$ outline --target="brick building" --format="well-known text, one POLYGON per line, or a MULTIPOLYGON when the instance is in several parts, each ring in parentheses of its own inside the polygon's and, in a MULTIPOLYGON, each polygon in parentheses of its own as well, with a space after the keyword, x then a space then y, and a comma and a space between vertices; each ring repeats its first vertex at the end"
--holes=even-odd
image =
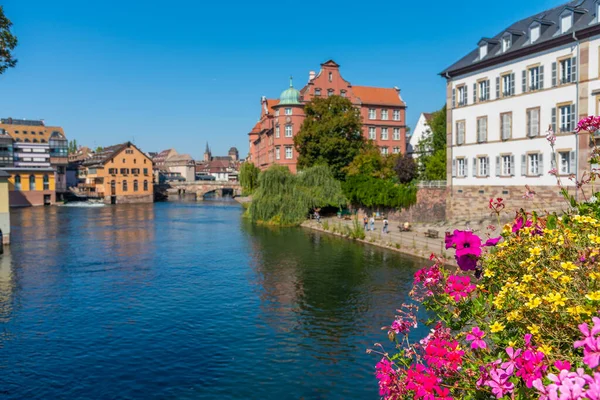
POLYGON ((249 134, 249 160, 263 170, 273 164, 286 165, 292 172, 296 172, 297 152, 294 147, 293 138, 298 132, 304 120, 304 106, 314 98, 336 95, 348 98, 360 111, 363 123, 363 131, 365 138, 374 142, 381 150, 382 154, 387 154, 404 152, 406 148, 406 124, 405 115, 406 103, 402 100, 399 88, 383 88, 364 86, 354 86, 341 76, 338 64, 331 60, 321 64, 320 73, 310 72, 308 82, 301 90, 296 90, 291 81, 289 88, 284 91, 278 99, 269 99, 264 96, 261 100, 261 114, 259 120, 249 134))

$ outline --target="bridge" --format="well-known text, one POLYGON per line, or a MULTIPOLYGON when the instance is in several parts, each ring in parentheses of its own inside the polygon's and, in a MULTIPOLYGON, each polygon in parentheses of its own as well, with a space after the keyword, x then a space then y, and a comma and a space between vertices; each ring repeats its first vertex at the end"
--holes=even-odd
POLYGON ((194 182, 168 182, 163 185, 168 195, 187 195, 191 194, 195 195, 197 200, 202 200, 205 195, 214 192, 219 198, 225 194, 229 193, 234 197, 242 194, 242 189, 239 182, 213 181, 196 181, 194 182))

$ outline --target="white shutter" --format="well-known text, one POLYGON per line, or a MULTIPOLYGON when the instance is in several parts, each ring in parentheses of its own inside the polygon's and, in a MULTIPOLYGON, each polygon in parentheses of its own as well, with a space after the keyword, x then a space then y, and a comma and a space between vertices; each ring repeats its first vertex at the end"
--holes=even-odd
POLYGON ((484 173, 486 177, 489 177, 490 175, 490 158, 488 157, 486 157, 486 162, 485 169, 484 173))
POLYGON ((466 84, 463 88, 463 97, 462 101, 463 105, 467 105, 468 103, 468 87, 466 84))
POLYGON ((522 93, 526 93, 527 91, 527 70, 523 70, 522 73, 522 93))
POLYGON ((570 121, 569 128, 571 132, 575 131, 576 122, 575 111, 575 106, 573 103, 570 107, 570 121))
POLYGON ((571 151, 570 153, 569 172, 569 173, 574 174, 576 174, 576 155, 575 151, 571 151))
POLYGON ((511 155, 510 158, 510 174, 511 176, 515 176, 515 160, 514 155, 511 155))
POLYGON ((500 97, 500 77, 496 77, 496 99, 499 99, 500 97))
POLYGON ((455 108, 456 106, 456 89, 452 89, 452 108, 455 108))
POLYGON ((473 86, 473 104, 477 103, 477 83, 474 83, 473 86))
POLYGON ((526 176, 527 174, 527 155, 523 154, 521 157, 521 174, 522 176, 526 176))
POLYGON ((544 162, 543 153, 539 153, 538 158, 538 176, 539 176, 543 175, 544 171, 544 162))
POLYGON ((558 63, 554 62, 552 64, 552 87, 557 86, 557 64, 558 63))
POLYGON ((544 67, 542 64, 539 68, 539 89, 543 89, 544 87, 544 67))
POLYGON ((510 79, 511 80, 510 85, 510 95, 514 95, 515 93, 515 75, 516 74, 512 73, 510 79))
POLYGON ((551 123, 552 131, 556 133, 557 131, 557 124, 556 126, 557 118, 557 114, 556 116, 557 109, 554 107, 551 112, 552 117, 551 118, 551 123))
POLYGON ((472 169, 472 175, 473 177, 477 177, 477 158, 473 158, 472 161, 473 162, 472 169))
POLYGON ((456 177, 456 159, 453 159, 452 162, 452 177, 456 177))
POLYGON ((531 130, 532 124, 532 110, 528 110, 526 113, 527 123, 527 136, 530 137, 532 136, 531 131, 532 133, 532 128, 531 130))
POLYGON ((532 118, 532 125, 533 123, 532 130, 533 136, 537 137, 540 133, 539 132, 539 128, 540 124, 539 117, 540 109, 535 109, 537 110, 532 110, 532 116, 534 116, 534 118, 532 118))
POLYGON ((577 57, 573 57, 571 60, 571 82, 576 82, 577 80, 577 57))
POLYGON ((496 159, 495 167, 496 171, 496 176, 501 176, 501 160, 500 156, 497 156, 496 159))

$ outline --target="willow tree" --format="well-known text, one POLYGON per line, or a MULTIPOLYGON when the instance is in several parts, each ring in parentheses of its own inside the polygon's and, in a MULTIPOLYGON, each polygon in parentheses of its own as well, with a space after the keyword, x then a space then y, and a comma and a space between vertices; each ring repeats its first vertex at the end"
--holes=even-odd
POLYGON ((296 175, 292 174, 287 167, 274 165, 259 175, 257 188, 254 193, 252 203, 247 213, 253 221, 286 226, 298 225, 305 220, 309 212, 316 208, 331 206, 339 207, 346 203, 339 181, 335 180, 330 169, 325 166, 317 166, 307 169, 296 175))
POLYGON ((240 184, 242 187, 245 194, 250 194, 254 191, 257 186, 258 182, 258 178, 260 170, 253 163, 249 162, 244 162, 240 168, 239 176, 240 184))
POLYGON ((294 138, 295 147, 298 153, 298 165, 300 169, 322 164, 330 167, 335 178, 343 180, 345 176, 343 169, 348 166, 365 145, 366 141, 362 134, 362 127, 360 113, 347 98, 339 96, 331 96, 326 98, 316 98, 306 105, 304 110, 306 117, 298 133, 294 138))

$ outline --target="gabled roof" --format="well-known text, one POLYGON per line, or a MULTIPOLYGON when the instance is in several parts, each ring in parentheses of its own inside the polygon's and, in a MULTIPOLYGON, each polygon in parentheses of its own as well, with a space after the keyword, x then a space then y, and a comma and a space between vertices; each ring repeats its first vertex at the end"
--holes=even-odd
POLYGON ((400 99, 398 91, 392 88, 383 88, 364 86, 352 86, 353 93, 360 99, 363 104, 374 104, 402 106, 406 104, 400 99))
POLYGON ((425 118, 425 119, 428 123, 432 120, 433 116, 433 113, 422 113, 425 118))
POLYGON ((330 59, 330 60, 327 61, 321 64, 321 66, 327 66, 340 68, 338 67, 341 66, 334 61, 330 59))
POLYGON ((81 164, 88 167, 93 166, 101 166, 103 165, 120 153, 120 152, 129 147, 133 147, 139 151, 143 155, 146 157, 148 156, 144 153, 131 142, 124 142, 126 143, 106 147, 102 149, 102 151, 96 153, 91 157, 86 160, 81 164))
POLYGON ((479 50, 476 48, 440 73, 443 76, 455 76, 491 66, 532 53, 543 51, 575 41, 572 36, 574 31, 579 39, 600 33, 600 25, 597 18, 595 5, 597 0, 577 0, 569 2, 518 21, 509 26, 497 34, 493 38, 480 40, 479 46, 483 40, 490 43, 487 54, 483 59, 479 59, 479 50), (560 33, 560 17, 564 10, 569 10, 579 15, 573 18, 573 27, 565 33, 560 33), (506 32, 516 34, 510 48, 505 52, 501 52, 501 46, 496 45, 506 32), (539 38, 532 44, 529 35, 529 28, 534 21, 543 25, 539 38))

